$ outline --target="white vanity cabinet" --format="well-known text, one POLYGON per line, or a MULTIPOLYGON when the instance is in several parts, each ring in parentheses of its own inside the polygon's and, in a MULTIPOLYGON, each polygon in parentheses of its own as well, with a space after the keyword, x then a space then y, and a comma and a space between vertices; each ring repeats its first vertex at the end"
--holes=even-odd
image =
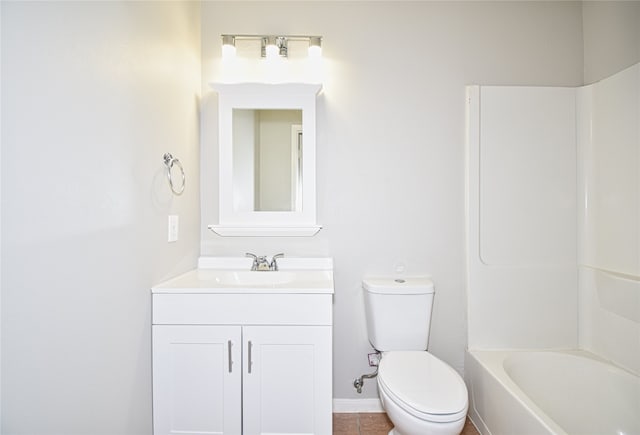
POLYGON ((176 434, 224 434, 235 435, 274 434, 305 434, 328 435, 332 433, 332 291, 297 293, 275 289, 255 291, 247 288, 243 291, 208 288, 201 283, 191 288, 174 283, 155 287, 152 296, 153 308, 153 419, 155 435, 176 434))

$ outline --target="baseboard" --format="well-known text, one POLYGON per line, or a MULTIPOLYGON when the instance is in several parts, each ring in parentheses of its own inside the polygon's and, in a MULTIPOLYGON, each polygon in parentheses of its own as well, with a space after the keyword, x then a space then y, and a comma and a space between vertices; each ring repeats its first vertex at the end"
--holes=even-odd
POLYGON ((333 398, 333 413, 365 413, 384 412, 384 410, 379 399, 377 398, 355 399, 339 399, 333 398))

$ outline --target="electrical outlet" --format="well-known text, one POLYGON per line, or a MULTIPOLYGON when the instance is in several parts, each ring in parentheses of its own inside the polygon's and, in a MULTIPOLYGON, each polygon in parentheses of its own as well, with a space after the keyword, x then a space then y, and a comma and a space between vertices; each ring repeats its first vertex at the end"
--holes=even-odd
POLYGON ((368 358, 369 366, 373 367, 377 367, 379 364, 380 359, 380 355, 377 353, 370 353, 369 355, 368 353, 368 358))
POLYGON ((178 240, 179 230, 179 215, 168 215, 168 242, 175 242, 178 240))

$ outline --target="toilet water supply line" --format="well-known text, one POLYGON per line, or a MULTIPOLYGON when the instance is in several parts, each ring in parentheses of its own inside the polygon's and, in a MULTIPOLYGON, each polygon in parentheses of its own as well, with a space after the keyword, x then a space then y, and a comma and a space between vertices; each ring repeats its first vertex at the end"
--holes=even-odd
POLYGON ((374 366, 375 364, 376 369, 374 372, 367 374, 362 375, 358 378, 354 379, 353 384, 354 388, 356 389, 357 393, 362 394, 362 388, 364 384, 364 379, 368 379, 376 377, 378 373, 378 367, 380 356, 380 352, 376 350, 376 354, 368 354, 369 361, 369 365, 374 366), (370 357, 374 355, 378 356, 377 357, 374 364, 374 360, 370 357))
POLYGON ((361 394, 362 392, 362 388, 364 383, 364 379, 367 378, 367 379, 376 377, 378 373, 378 369, 377 366, 375 372, 367 374, 364 374, 358 378, 357 378, 353 381, 353 385, 357 392, 357 393, 361 394))

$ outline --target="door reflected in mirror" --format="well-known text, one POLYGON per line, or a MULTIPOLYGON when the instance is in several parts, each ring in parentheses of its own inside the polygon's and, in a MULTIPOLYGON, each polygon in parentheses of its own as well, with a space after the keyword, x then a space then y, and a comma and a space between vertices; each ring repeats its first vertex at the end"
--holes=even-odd
POLYGON ((233 207, 236 212, 258 211, 283 212, 302 211, 302 109, 245 109, 233 108, 232 121, 233 165, 232 169, 233 187, 233 207))

